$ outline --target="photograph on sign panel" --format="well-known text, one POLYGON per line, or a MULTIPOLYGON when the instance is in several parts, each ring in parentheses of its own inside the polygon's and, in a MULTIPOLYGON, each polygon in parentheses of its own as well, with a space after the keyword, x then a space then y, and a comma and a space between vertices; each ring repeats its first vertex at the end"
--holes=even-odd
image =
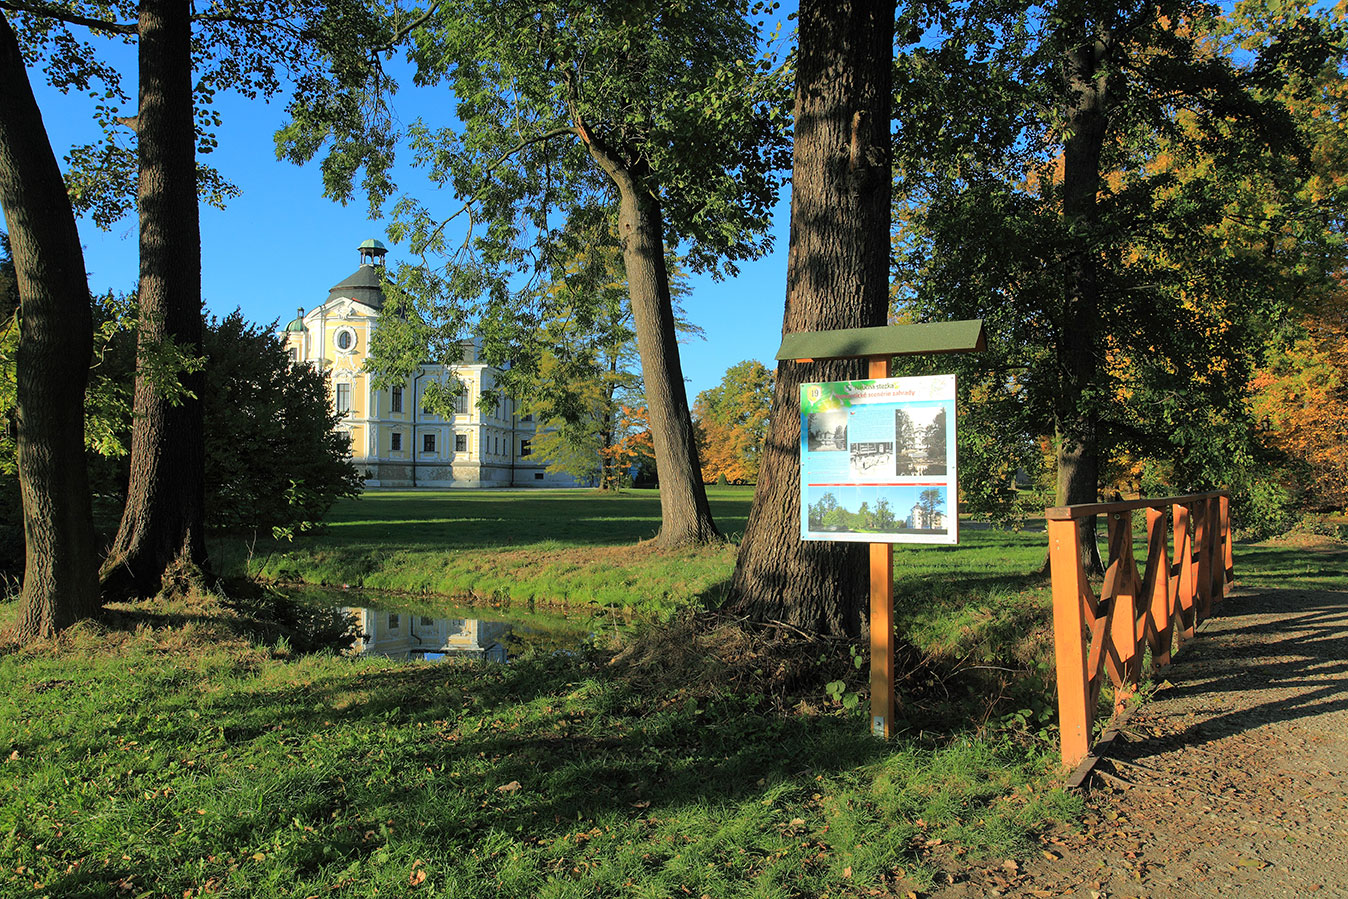
POLYGON ((851 473, 854 478, 863 478, 873 475, 888 475, 893 458, 893 442, 852 442, 850 446, 850 457, 851 473))
POLYGON ((810 487, 807 509, 808 530, 813 534, 883 534, 942 535, 948 533, 947 490, 945 486, 921 485, 858 485, 810 487))
POLYGON ((947 474, 947 427, 948 417, 945 405, 913 404, 896 410, 894 432, 895 438, 894 473, 898 476, 934 476, 947 474))
POLYGON ((807 417, 807 448, 810 452, 833 451, 843 451, 847 449, 847 434, 848 414, 846 410, 831 410, 833 411, 811 413, 807 417))

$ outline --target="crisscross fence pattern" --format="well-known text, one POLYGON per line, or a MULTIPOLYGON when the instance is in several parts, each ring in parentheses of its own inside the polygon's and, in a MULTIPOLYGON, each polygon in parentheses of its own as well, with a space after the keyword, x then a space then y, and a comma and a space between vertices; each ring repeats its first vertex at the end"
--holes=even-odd
POLYGON ((1092 726, 1106 676, 1113 683, 1116 715, 1141 681, 1146 650, 1150 650, 1153 668, 1166 665, 1178 644, 1188 639, 1226 593, 1234 575, 1228 495, 1225 491, 1143 500, 1055 507, 1046 510, 1050 554, 1062 761, 1072 769, 1089 753, 1092 726), (1097 515, 1106 517, 1108 552, 1105 576, 1097 597, 1084 570, 1079 528, 1097 515), (1140 569, 1134 551, 1133 514, 1145 509, 1147 551, 1140 569))

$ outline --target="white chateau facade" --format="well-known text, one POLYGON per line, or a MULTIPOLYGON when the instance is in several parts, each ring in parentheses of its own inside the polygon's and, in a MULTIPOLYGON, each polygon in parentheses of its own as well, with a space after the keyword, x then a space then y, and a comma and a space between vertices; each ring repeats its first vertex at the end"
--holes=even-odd
POLYGON ((484 389, 495 387, 498 370, 478 360, 476 345, 465 343, 463 361, 450 367, 427 363, 402 385, 378 391, 363 368, 384 297, 381 286, 385 248, 377 239, 360 244, 361 267, 330 289, 327 300, 307 313, 302 308, 280 335, 293 360, 317 368, 328 377, 331 399, 343 419, 342 428, 350 438, 351 456, 367 487, 483 488, 488 487, 577 487, 572 476, 547 472, 531 455, 535 428, 531 418, 516 416, 513 400, 503 399, 491 413, 483 413, 476 404, 484 389), (422 408, 423 390, 426 384, 455 378, 464 386, 452 416, 441 417, 422 408))

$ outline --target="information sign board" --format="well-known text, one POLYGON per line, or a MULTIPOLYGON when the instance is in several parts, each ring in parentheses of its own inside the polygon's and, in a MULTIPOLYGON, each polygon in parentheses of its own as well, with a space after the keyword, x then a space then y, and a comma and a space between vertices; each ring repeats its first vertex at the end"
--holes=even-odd
POLYGON ((938 375, 804 384, 801 388, 801 529, 802 539, 878 543, 957 543, 958 533, 955 408, 955 375, 938 375))

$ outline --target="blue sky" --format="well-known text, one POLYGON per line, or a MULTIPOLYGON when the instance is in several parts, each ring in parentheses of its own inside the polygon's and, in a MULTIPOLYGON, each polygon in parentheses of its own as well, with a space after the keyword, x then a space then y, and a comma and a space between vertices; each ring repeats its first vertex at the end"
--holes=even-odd
MULTIPOLYGON (((369 220, 365 203, 358 200, 344 207, 323 197, 318 164, 299 167, 276 160, 272 135, 285 119, 284 97, 267 104, 223 93, 216 98, 224 123, 217 132, 218 150, 203 158, 243 191, 222 210, 202 206, 203 293, 209 313, 221 316, 238 307, 248 319, 264 324, 292 319, 297 307, 311 309, 326 299, 328 288, 345 278, 360 264, 355 247, 371 236, 390 244, 390 264, 406 259, 386 237, 384 222, 369 220)), ((758 359, 771 368, 779 342, 785 289, 789 187, 777 207, 776 247, 771 255, 742 267, 738 277, 717 283, 706 277, 694 277, 684 306, 689 319, 705 331, 705 339, 691 339, 681 347, 690 404, 697 392, 716 385, 727 367, 745 359, 758 359)), ((134 290, 138 267, 135 219, 129 216, 104 233, 86 218, 79 222, 92 291, 134 290)), ((90 104, 83 96, 65 96, 47 87, 41 71, 29 72, 58 161, 70 146, 97 140, 90 104)), ((415 91, 405 77, 398 101, 401 119, 411 122, 419 112, 445 108, 445 90, 415 91)), ((399 179, 400 187, 427 199, 431 190, 422 174, 406 168, 399 179)), ((135 94, 134 53, 123 48, 125 89, 135 94)), ((449 210, 453 199, 446 190, 440 207, 449 210)))

